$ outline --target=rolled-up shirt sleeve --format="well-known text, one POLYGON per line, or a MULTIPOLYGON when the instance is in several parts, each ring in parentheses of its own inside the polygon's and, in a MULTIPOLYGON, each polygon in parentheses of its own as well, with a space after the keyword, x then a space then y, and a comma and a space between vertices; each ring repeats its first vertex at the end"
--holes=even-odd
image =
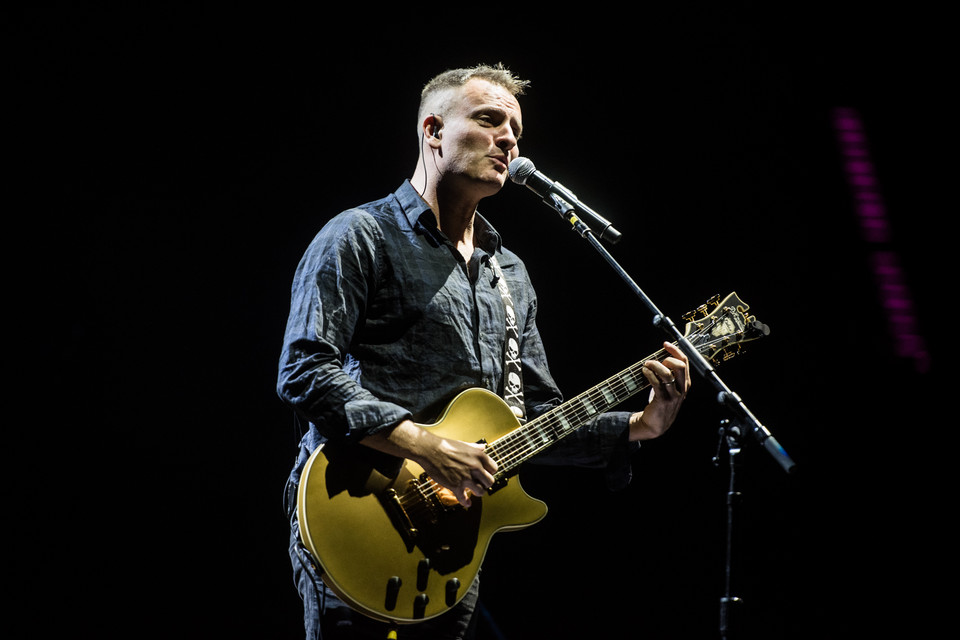
POLYGON ((378 244, 382 242, 376 227, 362 211, 350 210, 332 219, 310 244, 298 266, 291 289, 291 304, 280 361, 277 388, 280 398, 301 417, 314 425, 325 438, 357 441, 372 433, 397 424, 410 416, 410 411, 396 404, 380 400, 364 388, 350 374, 349 348, 355 332, 364 315, 368 292, 374 288, 382 267, 379 260, 378 244))

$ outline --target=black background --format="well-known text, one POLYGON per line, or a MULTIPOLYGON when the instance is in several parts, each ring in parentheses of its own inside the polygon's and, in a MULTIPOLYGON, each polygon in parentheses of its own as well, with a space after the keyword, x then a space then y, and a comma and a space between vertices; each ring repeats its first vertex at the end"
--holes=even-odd
MULTIPOLYGON (((941 16, 915 9, 905 14, 852 5, 771 9, 746 3, 710 8, 537 8, 420 6, 397 11, 361 6, 303 10, 194 3, 95 8, 64 2, 18 12, 7 22, 9 181, 7 276, 14 385, 7 461, 12 605, 26 637, 45 637, 58 627, 88 637, 300 638, 300 604, 290 577, 280 493, 299 439, 291 414, 275 396, 274 381, 293 270, 306 244, 327 218, 347 206, 382 197, 412 173, 416 158, 415 115, 421 83, 445 68, 501 61, 534 84, 522 101, 526 128, 520 152, 616 223, 625 238, 610 251, 659 307, 675 321, 714 294, 738 293, 773 333, 718 370, 799 464, 789 477, 759 448, 747 445, 736 480, 744 498, 736 513, 734 593, 744 599, 737 639, 851 638, 892 630, 924 637, 941 608, 936 576, 948 570, 946 481, 949 423, 939 416, 943 356, 932 331, 945 312, 947 177, 940 151, 949 151, 953 113, 943 99, 941 16), (893 238, 882 246, 864 241, 831 118, 841 106, 858 110, 893 238), (878 250, 896 254, 911 316, 931 363, 898 352, 871 261, 878 250)), ((527 491, 550 504, 549 517, 531 529, 495 536, 484 567, 484 638, 716 638, 723 585, 727 467, 712 464, 722 412, 701 378, 674 430, 637 453, 632 486, 610 494, 594 471, 532 468, 523 476, 527 491)), ((655 350, 663 339, 647 311, 589 246, 528 191, 511 184, 480 208, 527 263, 540 295, 540 324, 555 375, 569 397, 655 350)))

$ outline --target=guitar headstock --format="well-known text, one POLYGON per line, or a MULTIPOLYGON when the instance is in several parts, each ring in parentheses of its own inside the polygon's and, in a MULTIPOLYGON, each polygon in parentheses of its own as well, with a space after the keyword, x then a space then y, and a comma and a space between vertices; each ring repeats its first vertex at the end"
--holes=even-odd
POLYGON ((741 300, 734 291, 721 300, 719 295, 712 298, 703 305, 683 316, 687 322, 684 335, 709 361, 726 361, 741 353, 743 343, 755 340, 768 335, 770 331, 769 327, 747 313, 749 306, 741 300))

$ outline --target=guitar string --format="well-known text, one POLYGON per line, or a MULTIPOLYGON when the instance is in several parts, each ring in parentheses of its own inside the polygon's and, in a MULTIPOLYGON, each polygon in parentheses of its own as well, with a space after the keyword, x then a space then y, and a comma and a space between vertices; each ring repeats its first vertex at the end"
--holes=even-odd
MULTIPOLYGON (((609 378, 592 389, 585 392, 534 420, 487 445, 488 452, 498 464, 498 476, 508 473, 522 461, 576 430, 575 425, 579 425, 589 417, 603 411, 595 407, 591 410, 584 407, 584 399, 589 399, 592 405, 614 405, 649 387, 649 383, 640 371, 644 363, 666 353, 662 350, 642 361, 609 378), (615 401, 604 398, 604 389, 613 394, 615 401), (623 380, 628 375, 634 383, 632 387, 623 380), (542 437, 546 431, 553 435, 553 439, 542 437)), ((420 497, 433 498, 445 489, 432 478, 428 478, 428 486, 418 485, 420 497)), ((408 496, 406 491, 400 500, 406 504, 409 497, 419 503, 417 496, 408 496)))
MULTIPOLYGON (((592 405, 614 405, 649 387, 649 383, 640 371, 645 362, 663 355, 665 351, 661 350, 642 361, 611 377, 602 383, 532 421, 487 445, 488 452, 499 464, 498 474, 508 473, 521 461, 527 459, 532 453, 545 448, 576 429, 573 425, 578 425, 590 416, 604 411, 595 407, 591 410, 584 407, 584 399, 590 400, 592 405), (541 434, 548 432, 553 435, 553 439, 538 437, 536 441, 531 437, 532 433, 541 434), (605 398, 604 389, 615 397, 613 401, 605 398), (632 385, 623 379, 630 377, 632 385), (557 425, 566 425, 559 430, 557 425)), ((423 497, 432 498, 444 488, 431 478, 429 488, 420 487, 423 497)))
POLYGON ((537 424, 515 430, 495 442, 498 457, 507 464, 503 472, 508 472, 514 468, 518 459, 524 459, 533 453, 546 448, 558 439, 575 430, 574 424, 578 425, 583 421, 594 415, 601 413, 608 407, 619 403, 650 386, 640 371, 643 363, 639 363, 564 404, 552 410, 537 420, 537 424))
MULTIPOLYGON (((631 366, 571 400, 487 445, 489 454, 498 462, 498 474, 503 475, 525 460, 576 430, 582 421, 603 411, 594 405, 614 406, 650 386, 640 370, 645 362, 663 355, 665 351, 661 350, 642 361, 631 366), (548 431, 553 434, 553 439, 541 437, 548 431), (605 391, 614 396, 614 401, 605 397, 605 391), (590 401, 591 408, 584 407, 584 400, 590 401), (535 430, 537 435, 536 441, 530 436, 535 430), (633 386, 625 381, 628 376, 633 386), (562 429, 557 429, 557 425, 564 425, 562 429)), ((445 488, 429 477, 429 487, 420 487, 422 497, 433 498, 445 488)))
MULTIPOLYGON (((487 445, 488 452, 498 464, 498 476, 513 470, 522 461, 550 446, 563 437, 576 430, 583 421, 594 415, 601 413, 606 409, 598 409, 597 405, 610 407, 622 402, 650 386, 641 371, 644 364, 652 359, 661 357, 666 351, 660 350, 599 384, 532 421, 516 429, 487 445), (590 402, 590 408, 585 407, 584 398, 590 402), (554 438, 543 437, 548 431, 554 438), (606 392, 613 396, 613 400, 606 398, 606 392), (535 432, 536 440, 531 437, 535 432)), ((428 478, 428 486, 417 485, 421 497, 432 498, 445 489, 432 478, 428 478)), ((704 335, 718 321, 714 322, 691 336, 696 339, 697 334, 704 335)), ((409 502, 408 491, 398 497, 404 504, 409 502)), ((729 337, 724 336, 713 341, 718 344, 729 337)), ((711 346, 709 341, 697 347, 711 346)))
MULTIPOLYGON (((509 433, 492 443, 498 464, 502 461, 508 465, 497 472, 502 474, 510 471, 517 463, 542 450, 576 429, 571 423, 578 425, 583 420, 625 400, 650 386, 640 370, 645 362, 663 355, 665 351, 661 350, 648 358, 609 378, 600 384, 547 413, 528 424, 509 433), (607 394, 613 395, 614 400, 607 398, 607 394), (542 436, 553 434, 553 439, 542 436), (559 431, 557 425, 564 426, 559 431), (591 405, 586 407, 585 400, 591 405)), ((715 321, 697 333, 703 335, 717 323, 715 321)), ((717 344, 728 337, 724 336, 713 341, 717 344)), ((692 338, 696 339, 698 334, 693 334, 692 338)))
MULTIPOLYGON (((603 388, 610 389, 617 401, 608 401, 610 406, 627 399, 650 385, 639 371, 645 362, 663 355, 665 351, 661 350, 609 378, 592 389, 587 391, 532 421, 516 429, 487 445, 487 451, 498 464, 498 476, 508 472, 539 449, 543 449, 575 430, 574 424, 578 425, 592 414, 583 404, 583 399, 592 397, 594 401, 600 400, 603 388), (539 443, 532 441, 531 434, 542 434, 546 431, 553 433, 553 439, 538 437, 539 443), (635 384, 632 391, 623 380, 624 375, 630 375, 635 384), (562 429, 556 429, 565 422, 567 426, 562 429), (618 391, 627 389, 622 397, 618 391), (642 379, 641 383, 636 382, 638 377, 642 379), (621 383, 615 386, 614 381, 621 383)), ((432 478, 428 478, 428 485, 417 484, 419 496, 408 496, 408 491, 399 497, 405 505, 408 497, 415 502, 420 502, 419 497, 433 498, 445 489, 432 478)))

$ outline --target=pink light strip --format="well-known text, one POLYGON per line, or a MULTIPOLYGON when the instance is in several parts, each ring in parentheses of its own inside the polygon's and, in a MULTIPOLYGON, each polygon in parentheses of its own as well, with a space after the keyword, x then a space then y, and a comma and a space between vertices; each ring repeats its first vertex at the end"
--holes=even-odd
POLYGON ((845 170, 864 241, 873 248, 870 257, 870 262, 893 342, 894 351, 897 356, 913 360, 917 373, 927 373, 931 365, 930 355, 920 331, 910 292, 905 280, 897 253, 890 247, 892 236, 885 206, 880 193, 861 120, 857 112, 850 108, 839 108, 834 110, 834 123, 843 156, 845 170))

